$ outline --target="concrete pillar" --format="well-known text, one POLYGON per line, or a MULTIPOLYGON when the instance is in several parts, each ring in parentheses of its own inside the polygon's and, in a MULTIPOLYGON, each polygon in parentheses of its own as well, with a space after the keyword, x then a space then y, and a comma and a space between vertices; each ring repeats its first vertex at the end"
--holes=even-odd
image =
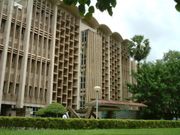
POLYGON ((122 102, 123 98, 123 80, 122 80, 123 78, 122 73, 123 72, 122 68, 123 70, 122 65, 123 67, 122 58, 122 44, 121 42, 120 51, 120 99, 122 102))
POLYGON ((82 36, 81 35, 82 29, 81 28, 82 24, 82 20, 80 20, 79 23, 80 28, 79 29, 79 41, 78 56, 78 78, 77 93, 77 109, 80 109, 80 85, 81 81, 80 83, 81 73, 81 63, 80 65, 81 61, 81 49, 82 45, 81 47, 82 41, 81 43, 82 36))
POLYGON ((7 17, 7 21, 5 26, 5 30, 4 34, 5 33, 3 42, 4 46, 0 62, 0 112, 1 114, 1 109, 2 99, 3 91, 4 83, 5 75, 6 63, 7 59, 8 47, 10 34, 11 24, 12 15, 14 0, 8 0, 8 6, 7 17))
MULTIPOLYGON (((132 72, 134 64, 132 59, 131 61, 131 58, 129 56, 129 78, 128 83, 132 84, 133 82, 132 72)), ((132 96, 132 95, 129 91, 127 87, 128 94, 128 98, 132 96)))
POLYGON ((111 91, 110 93, 111 89, 110 85, 111 83, 111 78, 110 80, 111 76, 110 71, 111 71, 110 66, 111 65, 110 60, 110 50, 111 52, 110 47, 110 35, 108 35, 108 88, 109 88, 108 92, 109 92, 108 96, 108 100, 110 100, 111 96, 111 91))
POLYGON ((29 42, 30 38, 30 33, 32 18, 33 2, 33 0, 28 0, 27 10, 26 25, 25 33, 23 43, 23 49, 24 53, 21 65, 20 83, 18 95, 17 106, 17 108, 23 108, 24 102, 24 92, 25 90, 26 76, 27 67, 28 57, 29 42))
POLYGON ((47 104, 51 104, 52 102, 53 85, 54 67, 54 60, 55 50, 56 34, 56 30, 57 14, 57 6, 54 6, 54 9, 53 20, 51 28, 52 28, 52 39, 50 51, 51 52, 50 55, 50 67, 48 73, 49 71, 48 75, 49 81, 48 85, 47 98, 47 104))

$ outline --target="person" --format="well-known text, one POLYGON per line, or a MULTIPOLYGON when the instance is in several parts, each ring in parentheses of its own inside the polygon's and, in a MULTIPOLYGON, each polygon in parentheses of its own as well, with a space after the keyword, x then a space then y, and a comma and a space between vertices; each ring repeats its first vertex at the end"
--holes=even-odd
POLYGON ((69 118, 69 116, 68 112, 64 113, 66 114, 67 118, 69 118))
POLYGON ((62 118, 65 119, 67 119, 67 115, 65 114, 63 114, 62 118))

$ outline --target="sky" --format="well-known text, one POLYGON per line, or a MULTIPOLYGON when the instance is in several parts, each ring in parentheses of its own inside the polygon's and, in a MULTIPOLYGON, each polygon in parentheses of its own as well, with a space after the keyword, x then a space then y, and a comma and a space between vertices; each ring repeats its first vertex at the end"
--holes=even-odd
MULTIPOLYGON (((175 8, 175 4, 174 0, 115 0, 117 1, 117 5, 116 6, 113 10, 113 14, 112 18, 107 12, 101 12, 97 10, 95 11, 94 16, 100 24, 106 24, 112 31, 113 32, 118 32, 123 38, 124 39, 129 39, 133 37, 135 35, 144 35, 144 37, 149 39, 151 48, 151 52, 147 58, 148 61, 155 61, 156 59, 160 59, 162 58, 164 53, 168 52, 170 50, 175 50, 180 51, 180 12, 177 12, 175 8)), ((95 2, 95 0, 92 1, 95 2)))

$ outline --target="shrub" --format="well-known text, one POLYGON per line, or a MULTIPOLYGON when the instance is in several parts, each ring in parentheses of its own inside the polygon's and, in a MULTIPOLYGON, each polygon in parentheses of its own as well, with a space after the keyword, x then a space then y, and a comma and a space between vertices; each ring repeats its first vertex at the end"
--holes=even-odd
POLYGON ((46 128, 56 129, 111 129, 130 128, 180 128, 180 121, 176 121, 156 120, 131 120, 111 119, 98 119, 100 120, 92 119, 71 119, 51 118, 40 118, 12 117, 0 117, 0 128, 35 128, 42 129, 40 128, 48 129, 46 128))
POLYGON ((60 117, 67 111, 65 107, 62 105, 58 103, 53 103, 44 108, 39 109, 36 113, 37 116, 46 117, 60 117))

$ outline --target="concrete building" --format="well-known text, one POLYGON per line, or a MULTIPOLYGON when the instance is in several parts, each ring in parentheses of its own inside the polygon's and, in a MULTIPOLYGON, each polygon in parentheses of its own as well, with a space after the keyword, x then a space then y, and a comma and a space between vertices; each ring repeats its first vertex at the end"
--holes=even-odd
POLYGON ((108 100, 123 101, 129 96, 127 89, 126 83, 131 81, 130 69, 136 66, 131 66, 129 55, 128 57, 127 47, 120 44, 123 40, 119 33, 112 33, 108 26, 99 24, 95 18, 84 20, 79 16, 78 11, 75 7, 69 7, 62 4, 58 6, 53 5, 46 0, 0 0, 0 109, 2 115, 30 115, 32 112, 53 102, 58 102, 67 107, 69 106, 74 109, 85 108, 85 104, 95 99, 95 95, 94 86, 98 85, 102 87, 102 91, 100 91, 99 96, 100 99, 108 100))

